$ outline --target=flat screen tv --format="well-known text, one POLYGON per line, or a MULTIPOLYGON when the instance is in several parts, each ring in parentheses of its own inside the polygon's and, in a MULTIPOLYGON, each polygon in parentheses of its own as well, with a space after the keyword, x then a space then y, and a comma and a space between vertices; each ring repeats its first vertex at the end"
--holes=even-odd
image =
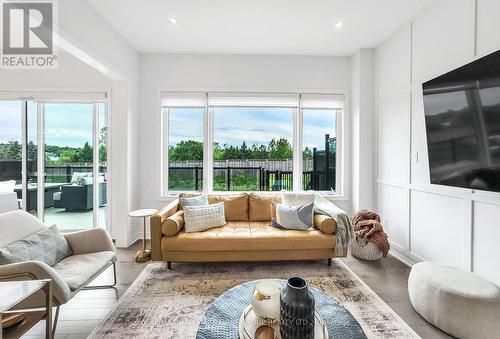
POLYGON ((438 77, 423 84, 423 96, 429 160, 431 184, 436 184, 482 190, 500 192, 500 50, 438 77))

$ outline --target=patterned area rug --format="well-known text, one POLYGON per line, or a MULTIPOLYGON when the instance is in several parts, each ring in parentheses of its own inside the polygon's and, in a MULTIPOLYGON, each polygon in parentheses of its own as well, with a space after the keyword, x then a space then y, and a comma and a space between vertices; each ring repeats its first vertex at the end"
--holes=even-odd
POLYGON ((195 338, 198 326, 203 317, 205 311, 212 301, 228 289, 244 282, 265 278, 274 278, 285 279, 290 276, 303 276, 310 285, 338 299, 347 308, 360 324, 368 338, 419 338, 419 336, 340 260, 334 259, 330 268, 325 262, 289 262, 276 264, 266 263, 214 264, 176 264, 170 272, 164 263, 153 263, 148 265, 117 303, 111 312, 91 334, 89 338, 181 338, 186 339, 195 338))

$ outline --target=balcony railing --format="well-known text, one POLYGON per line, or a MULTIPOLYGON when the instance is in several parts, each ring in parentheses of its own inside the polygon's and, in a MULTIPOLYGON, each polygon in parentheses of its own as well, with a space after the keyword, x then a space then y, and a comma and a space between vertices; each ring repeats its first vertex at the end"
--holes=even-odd
MULTIPOLYGON (((261 167, 214 167, 214 191, 268 191, 293 190, 293 172, 288 170, 271 170, 261 167)), ((169 190, 177 191, 188 190, 203 190, 203 166, 185 166, 183 167, 169 167, 169 190)), ((303 172, 302 187, 306 190, 335 190, 335 169, 331 169, 328 172, 311 170, 303 172)))

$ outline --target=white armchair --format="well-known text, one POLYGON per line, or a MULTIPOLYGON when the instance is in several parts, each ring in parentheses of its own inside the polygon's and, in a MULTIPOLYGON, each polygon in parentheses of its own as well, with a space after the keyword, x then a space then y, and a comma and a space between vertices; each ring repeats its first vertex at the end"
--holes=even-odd
MULTIPOLYGON (((52 267, 42 262, 36 260, 9 264, 0 266, 0 281, 12 280, 41 279, 51 279, 53 283, 53 296, 56 309, 53 332, 55 332, 60 306, 66 303, 82 289, 107 288, 113 287, 116 283, 116 268, 115 263, 117 259, 114 245, 108 233, 102 229, 92 229, 84 231, 69 233, 64 235, 72 251, 72 255, 58 262, 52 267), (94 279, 111 265, 113 266, 114 280, 112 284, 103 286, 87 286, 94 279)), ((47 227, 37 219, 25 211, 17 210, 0 214, 0 248, 40 231, 47 227)), ((18 304, 17 308, 34 308, 44 305, 45 297, 43 292, 39 292, 27 303, 18 304)))

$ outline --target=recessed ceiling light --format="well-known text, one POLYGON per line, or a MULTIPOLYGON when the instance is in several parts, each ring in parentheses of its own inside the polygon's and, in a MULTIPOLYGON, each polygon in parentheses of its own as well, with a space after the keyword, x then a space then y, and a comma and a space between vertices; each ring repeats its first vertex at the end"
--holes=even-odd
POLYGON ((344 24, 344 22, 342 21, 338 21, 335 25, 336 28, 339 29, 343 28, 344 24))
POLYGON ((168 18, 168 21, 172 24, 174 25, 177 24, 177 19, 175 17, 172 17, 168 18))

